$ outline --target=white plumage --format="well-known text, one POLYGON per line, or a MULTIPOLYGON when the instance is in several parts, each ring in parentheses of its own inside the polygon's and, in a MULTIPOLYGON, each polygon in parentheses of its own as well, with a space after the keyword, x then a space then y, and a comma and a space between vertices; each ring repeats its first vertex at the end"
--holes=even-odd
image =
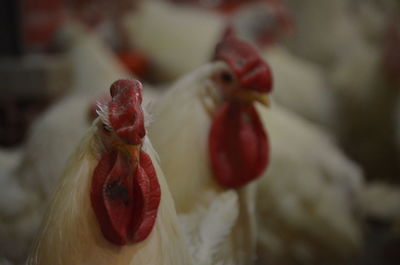
POLYGON ((26 143, 19 152, 19 160, 14 164, 8 164, 7 167, 2 167, 0 181, 4 184, 0 196, 0 237, 1 255, 16 263, 23 262, 26 258, 27 252, 38 229, 47 202, 64 170, 68 158, 90 125, 89 116, 89 109, 91 102, 99 95, 105 93, 104 84, 110 84, 116 79, 128 76, 108 49, 92 34, 85 31, 77 25, 70 24, 65 27, 64 35, 65 41, 70 41, 67 55, 73 71, 73 84, 68 95, 45 111, 34 123, 29 131, 26 143))
MULTIPOLYGON (((196 265, 222 264, 225 257, 221 255, 221 247, 229 235, 238 218, 238 195, 233 191, 228 191, 216 196, 208 208, 197 206, 197 208, 189 214, 183 214, 179 216, 182 225, 187 239, 187 245, 196 265)), ((212 195, 206 195, 207 197, 212 195)))
POLYGON ((317 127, 273 103, 272 109, 267 111, 260 107, 258 110, 270 136, 271 144, 271 163, 265 175, 258 182, 258 197, 257 201, 258 215, 259 240, 258 253, 261 264, 286 264, 290 263, 311 264, 317 264, 336 259, 346 259, 357 253, 361 247, 361 232, 357 215, 359 195, 363 184, 360 169, 352 162, 335 146, 330 137, 321 131, 317 127))
POLYGON ((302 1, 290 0, 286 2, 294 18, 295 30, 293 36, 289 40, 288 44, 292 51, 296 54, 322 65, 327 68, 335 64, 337 59, 348 56, 357 49, 358 45, 363 42, 363 38, 356 20, 351 9, 351 0, 324 1, 306 0, 302 1))
POLYGON ((154 70, 153 74, 160 80, 165 81, 171 81, 181 76, 194 70, 198 67, 205 63, 212 57, 212 53, 215 45, 220 38, 224 30, 225 24, 222 18, 215 14, 202 10, 174 5, 165 1, 150 0, 146 1, 141 1, 138 6, 137 11, 126 18, 126 24, 132 40, 137 48, 150 56, 154 64, 154 70))
POLYGON ((162 172, 158 165, 155 153, 147 139, 144 144, 144 148, 151 158, 155 167, 162 192, 161 201, 155 226, 147 239, 140 243, 119 247, 111 244, 103 237, 91 206, 89 195, 90 185, 93 172, 99 158, 102 147, 96 134, 97 127, 100 120, 98 118, 70 159, 62 181, 56 192, 51 204, 48 214, 43 224, 41 232, 27 264, 55 265, 68 264, 102 264, 106 265, 113 264, 159 264, 184 265, 191 264, 191 259, 184 243, 184 239, 179 226, 173 202, 169 192, 162 172))
MULTIPOLYGON (((202 99, 207 98, 207 88, 218 92, 211 86, 210 79, 213 74, 226 68, 225 64, 218 62, 205 65, 177 81, 158 102, 154 109, 155 121, 150 128, 150 135, 161 159, 161 164, 166 175, 169 187, 176 203, 176 207, 179 214, 198 215, 197 221, 201 220, 202 211, 196 211, 200 208, 210 209, 218 194, 222 194, 226 189, 218 185, 214 179, 210 168, 207 147, 207 140, 211 119, 202 103, 202 99)), ((238 209, 239 215, 233 227, 221 248, 219 255, 222 259, 223 264, 249 264, 254 260, 255 232, 254 204, 255 188, 254 184, 250 184, 245 187, 234 192, 238 194, 238 209)))
POLYGON ((336 116, 335 111, 335 103, 332 91, 328 85, 324 77, 324 73, 314 64, 291 54, 287 49, 277 46, 264 48, 262 54, 264 59, 269 62, 273 73, 274 87, 274 92, 273 97, 279 104, 291 110, 301 116, 309 120, 325 127, 329 128, 335 125, 336 116))

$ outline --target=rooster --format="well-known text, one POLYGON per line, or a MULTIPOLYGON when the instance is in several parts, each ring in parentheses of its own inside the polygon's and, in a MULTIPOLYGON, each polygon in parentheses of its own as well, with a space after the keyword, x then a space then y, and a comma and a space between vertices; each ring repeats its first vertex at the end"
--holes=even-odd
MULTIPOLYGON (((255 234, 254 204, 255 186, 251 182, 262 174, 267 166, 269 158, 269 146, 267 134, 254 107, 254 100, 267 104, 266 93, 271 91, 272 79, 269 67, 259 56, 255 48, 247 43, 232 36, 227 36, 224 40, 218 44, 215 53, 214 62, 205 65, 177 81, 158 102, 154 109, 155 121, 150 128, 150 134, 159 153, 165 173, 179 214, 196 214, 199 208, 209 209, 214 198, 225 191, 231 189, 238 194, 239 204, 238 208, 239 216, 227 239, 223 244, 222 250, 214 259, 214 263, 233 264, 249 264, 254 260, 255 234), (179 123, 183 126, 173 126, 179 123)), ((214 237, 222 236, 216 231, 214 237)))
POLYGON ((120 80, 113 83, 110 89, 112 100, 106 105, 99 105, 99 117, 93 123, 69 161, 62 180, 51 203, 48 214, 43 224, 41 232, 28 261, 30 265, 37 264, 132 264, 192 264, 191 259, 186 249, 172 200, 154 151, 146 134, 145 124, 149 118, 141 108, 142 98, 142 85, 136 80, 120 80))
MULTIPOLYGON (((63 29, 59 37, 64 39, 64 44, 68 44, 67 57, 71 63, 72 73, 72 85, 68 94, 45 111, 33 124, 29 131, 27 141, 18 153, 19 158, 16 164, 8 163, 1 167, 0 174, 1 189, 0 196, 0 256, 7 258, 13 263, 18 264, 25 260, 28 254, 29 247, 38 229, 43 216, 44 208, 61 176, 68 158, 90 125, 87 115, 91 102, 96 99, 96 95, 103 94, 105 90, 102 84, 110 83, 119 78, 130 76, 118 63, 114 56, 100 40, 94 34, 89 34, 76 24, 70 24, 63 29)), ((146 87, 144 102, 148 101, 146 87)))

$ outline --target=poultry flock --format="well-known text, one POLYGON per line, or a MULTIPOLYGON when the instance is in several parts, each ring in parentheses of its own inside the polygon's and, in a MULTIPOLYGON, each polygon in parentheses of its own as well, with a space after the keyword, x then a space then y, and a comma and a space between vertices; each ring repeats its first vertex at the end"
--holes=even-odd
POLYGON ((118 264, 261 265, 333 264, 354 265, 399 265, 400 223, 400 94, 400 4, 395 0, 340 0, 336 1, 254 0, 217 1, 195 0, 118 0, 115 8, 104 9, 104 0, 64 1, 71 10, 59 25, 49 44, 66 57, 72 70, 71 87, 33 122, 23 143, 12 150, 0 149, 0 265, 118 264))

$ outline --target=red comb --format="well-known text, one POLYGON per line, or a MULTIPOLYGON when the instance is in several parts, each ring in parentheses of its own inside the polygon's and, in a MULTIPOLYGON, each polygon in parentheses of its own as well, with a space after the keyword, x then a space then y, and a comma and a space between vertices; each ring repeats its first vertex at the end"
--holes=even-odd
POLYGON ((218 44, 215 51, 214 60, 221 60, 228 64, 236 76, 243 88, 260 92, 264 92, 269 93, 272 89, 272 76, 271 71, 267 63, 263 61, 255 47, 244 41, 240 40, 234 36, 234 32, 228 30, 225 35, 223 40, 218 44))
POLYGON ((136 80, 118 80, 111 85, 110 92, 112 99, 108 106, 110 124, 117 135, 129 144, 141 144, 142 139, 145 135, 144 120, 143 112, 141 107, 142 99, 142 86, 140 82, 136 80))

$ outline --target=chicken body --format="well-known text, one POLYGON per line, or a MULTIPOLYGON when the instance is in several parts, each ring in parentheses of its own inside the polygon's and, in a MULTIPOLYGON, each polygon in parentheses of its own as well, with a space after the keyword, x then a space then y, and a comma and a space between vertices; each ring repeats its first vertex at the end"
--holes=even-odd
POLYGON ((397 177, 400 171, 394 141, 393 113, 395 108, 395 100, 398 96, 397 88, 392 88, 387 79, 384 67, 384 53, 387 36, 387 25, 393 22, 390 14, 395 13, 396 5, 394 1, 355 1, 343 0, 331 2, 310 0, 299 3, 295 1, 287 2, 294 16, 297 30, 289 45, 290 49, 299 55, 319 64, 332 91, 333 98, 335 103, 336 117, 334 121, 333 132, 346 152, 365 169, 368 179, 384 178, 397 181, 397 177), (383 130, 376 130, 376 128, 386 128, 383 130), (358 15, 353 14, 358 9, 358 15))
MULTIPOLYGON (((216 183, 210 168, 207 147, 207 139, 211 122, 210 117, 202 102, 202 98, 207 96, 211 76, 224 67, 222 63, 218 62, 205 65, 176 82, 159 101, 154 111, 155 115, 155 121, 150 128, 150 133, 155 147, 159 153, 163 169, 166 174, 167 180, 179 214, 198 214, 200 219, 201 213, 198 209, 211 207, 211 202, 220 194, 227 190, 216 183)), ((254 259, 255 235, 254 202, 255 190, 254 184, 250 184, 234 192, 238 194, 238 207, 239 216, 227 239, 222 245, 218 255, 214 259, 213 264, 250 264, 254 259)), ((220 237, 217 231, 214 237, 220 237)))
POLYGON ((262 54, 264 59, 268 61, 272 69, 274 80, 275 91, 273 95, 276 102, 310 121, 326 128, 330 128, 336 125, 335 104, 332 91, 325 79, 323 71, 316 65, 290 53, 286 48, 278 46, 264 47, 262 54))
POLYGON ((291 0, 286 2, 294 18, 294 22, 296 29, 292 37, 289 42, 289 46, 294 53, 314 62, 321 64, 324 68, 328 68, 335 64, 337 59, 348 56, 357 49, 358 45, 364 41, 355 17, 352 14, 350 0, 324 1, 307 0, 302 2, 291 0), (328 30, 330 34, 326 34, 328 30))
POLYGON ((345 260, 358 253, 361 248, 361 233, 357 210, 359 201, 359 197, 363 182, 360 169, 343 154, 334 144, 328 135, 312 124, 274 103, 271 111, 266 111, 262 108, 258 108, 264 124, 268 127, 271 143, 271 162, 270 167, 263 178, 258 181, 257 213, 258 229, 258 250, 259 264, 327 264, 336 259, 345 260))

